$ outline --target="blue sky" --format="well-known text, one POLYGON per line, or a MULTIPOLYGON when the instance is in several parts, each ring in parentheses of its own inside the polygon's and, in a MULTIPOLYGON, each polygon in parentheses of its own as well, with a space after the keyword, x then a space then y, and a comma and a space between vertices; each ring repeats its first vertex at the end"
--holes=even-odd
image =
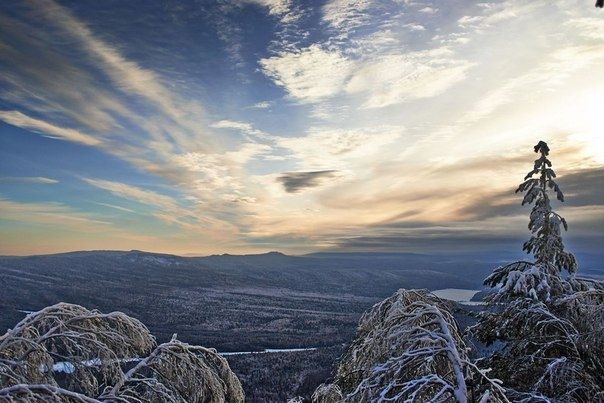
POLYGON ((289 0, 177 1, 70 1, 32 0, 0 3, 0 254, 31 254, 83 249, 139 249, 175 253, 243 253, 273 250, 298 253, 327 249, 424 252, 517 249, 526 234, 527 211, 512 192, 533 162, 531 146, 542 138, 550 143, 562 186, 571 189, 563 211, 572 225, 567 240, 583 253, 597 253, 603 230, 604 138, 601 107, 604 103, 604 19, 589 1, 464 1, 434 2, 419 0, 336 0, 304 2, 289 0))

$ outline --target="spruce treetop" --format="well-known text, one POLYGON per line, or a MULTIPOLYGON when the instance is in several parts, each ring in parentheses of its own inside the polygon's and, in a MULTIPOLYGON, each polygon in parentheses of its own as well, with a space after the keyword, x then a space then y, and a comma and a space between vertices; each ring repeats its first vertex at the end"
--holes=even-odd
POLYGON ((534 148, 535 152, 541 155, 534 163, 534 168, 525 177, 515 193, 526 192, 521 205, 534 204, 531 212, 528 227, 532 234, 531 238, 523 244, 523 250, 534 255, 535 263, 551 265, 559 272, 566 270, 572 275, 577 271, 577 265, 575 257, 570 253, 565 251, 561 235, 561 226, 568 231, 568 224, 564 218, 552 210, 548 190, 552 190, 560 202, 564 202, 564 195, 555 180, 556 176, 551 161, 547 158, 550 150, 547 143, 540 141, 534 148))

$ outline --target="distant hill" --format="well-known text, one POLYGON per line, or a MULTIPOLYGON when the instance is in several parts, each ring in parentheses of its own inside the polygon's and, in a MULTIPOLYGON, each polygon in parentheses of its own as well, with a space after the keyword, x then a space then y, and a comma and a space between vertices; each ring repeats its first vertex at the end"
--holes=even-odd
POLYGON ((138 251, 82 251, 58 254, 22 257, 0 257, 0 329, 9 328, 24 316, 23 311, 37 310, 60 301, 70 302, 105 311, 121 310, 142 320, 159 338, 168 338, 177 331, 181 340, 214 347, 224 351, 326 345, 333 345, 349 340, 361 313, 374 303, 390 295, 399 288, 458 288, 477 289, 481 287, 482 280, 498 262, 455 256, 433 256, 417 254, 321 253, 302 256, 288 256, 278 252, 254 255, 217 255, 205 257, 187 257, 138 251))

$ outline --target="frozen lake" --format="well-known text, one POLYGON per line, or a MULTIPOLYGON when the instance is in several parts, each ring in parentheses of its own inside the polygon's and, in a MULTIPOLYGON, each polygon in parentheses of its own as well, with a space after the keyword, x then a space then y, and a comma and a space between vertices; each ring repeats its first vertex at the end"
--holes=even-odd
POLYGON ((219 354, 223 356, 236 355, 259 354, 270 353, 289 352, 312 351, 318 349, 313 347, 314 348, 302 348, 280 349, 267 349, 260 351, 255 351, 233 352, 220 352, 219 354))
MULTIPOLYGON (((275 349, 266 349, 259 351, 224 352, 219 352, 220 356, 243 355, 255 354, 276 353, 289 352, 312 351, 317 350, 316 346, 308 348, 275 349)), ((57 372, 61 372, 70 374, 74 372, 76 368, 71 362, 58 362, 52 365, 52 371, 57 372)), ((95 359, 93 360, 85 361, 83 364, 90 367, 97 366, 101 363, 99 359, 95 359)), ((121 359, 120 362, 136 362, 140 361, 140 358, 121 359)), ((45 368, 40 368, 41 372, 46 372, 45 368)))
POLYGON ((472 297, 481 290, 456 289, 454 288, 447 288, 433 291, 431 292, 440 298, 449 300, 468 305, 481 305, 484 303, 480 301, 471 301, 472 297))

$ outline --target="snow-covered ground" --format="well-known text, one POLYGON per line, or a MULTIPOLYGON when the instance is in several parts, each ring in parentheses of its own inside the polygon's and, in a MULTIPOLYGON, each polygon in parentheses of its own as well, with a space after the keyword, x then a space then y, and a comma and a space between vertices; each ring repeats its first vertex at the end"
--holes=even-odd
POLYGON ((449 300, 468 305, 480 305, 484 303, 480 301, 471 301, 472 297, 481 290, 456 289, 454 288, 447 288, 433 291, 431 292, 440 298, 449 300))

